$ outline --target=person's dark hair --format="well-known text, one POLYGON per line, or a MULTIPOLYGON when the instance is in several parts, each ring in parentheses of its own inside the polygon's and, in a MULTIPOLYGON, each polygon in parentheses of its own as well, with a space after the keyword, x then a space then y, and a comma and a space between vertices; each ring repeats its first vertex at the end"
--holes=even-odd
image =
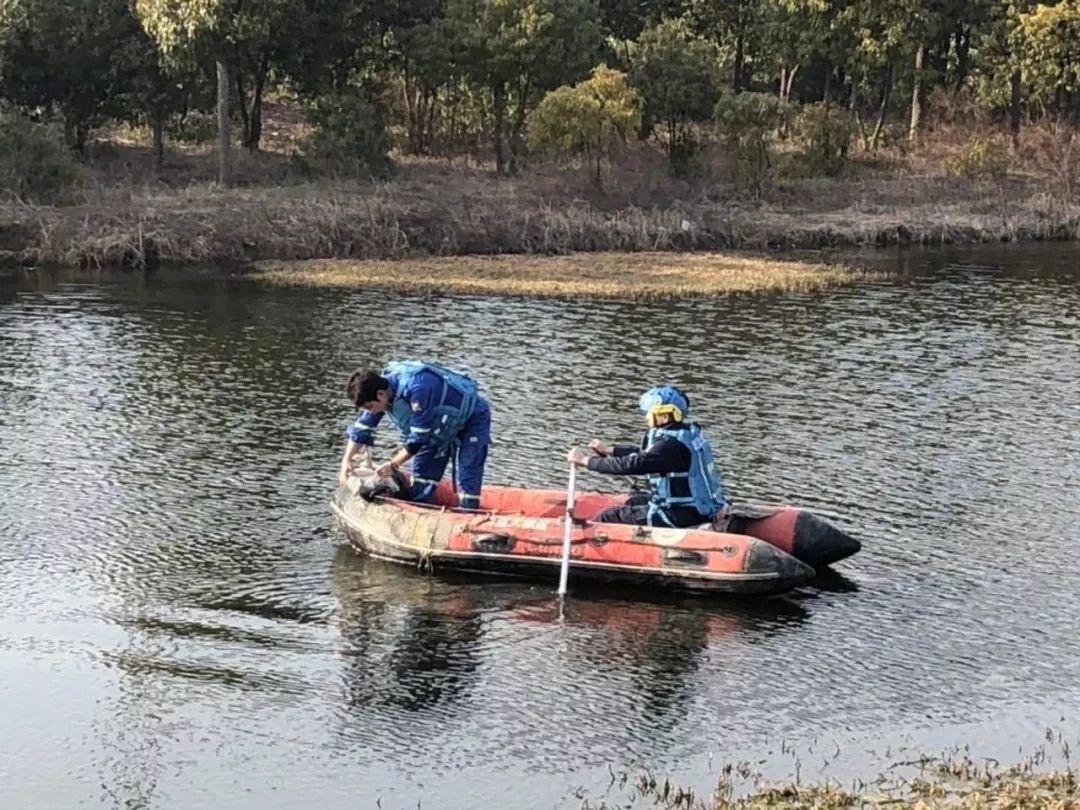
POLYGON ((390 389, 390 382, 375 371, 355 371, 349 379, 347 386, 347 395, 350 401, 359 409, 365 403, 375 400, 379 391, 390 389))

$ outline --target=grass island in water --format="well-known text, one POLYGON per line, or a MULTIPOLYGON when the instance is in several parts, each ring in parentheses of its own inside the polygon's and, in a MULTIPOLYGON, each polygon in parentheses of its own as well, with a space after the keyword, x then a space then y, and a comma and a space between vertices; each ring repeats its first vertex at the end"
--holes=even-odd
POLYGON ((378 288, 404 292, 552 297, 667 298, 712 296, 738 292, 805 291, 864 280, 873 274, 845 266, 735 253, 582 253, 554 256, 518 255, 431 257, 408 260, 314 260, 299 262, 264 261, 256 264, 253 276, 263 282, 279 285, 343 288, 378 288))

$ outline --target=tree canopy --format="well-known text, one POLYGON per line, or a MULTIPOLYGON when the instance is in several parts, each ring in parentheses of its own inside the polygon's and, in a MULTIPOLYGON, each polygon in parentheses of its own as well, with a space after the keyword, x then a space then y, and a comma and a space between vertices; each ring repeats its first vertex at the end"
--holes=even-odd
POLYGON ((528 155, 530 122, 540 119, 550 135, 554 108, 569 116, 582 112, 582 83, 611 79, 616 68, 641 102, 641 137, 655 137, 670 150, 691 140, 698 128, 715 125, 713 112, 721 93, 763 93, 797 105, 824 103, 843 106, 861 123, 876 117, 875 135, 863 141, 876 146, 883 120, 902 117, 913 140, 925 125, 924 106, 933 93, 963 94, 989 115, 1009 116, 1015 131, 1023 117, 1080 118, 1080 0, 1036 3, 1031 0, 509 0, 262 0, 0 0, 0 100, 38 121, 56 120, 77 152, 93 129, 111 120, 150 124, 160 140, 168 122, 194 109, 209 111, 216 95, 221 151, 227 152, 235 118, 241 144, 253 152, 261 146, 263 108, 268 92, 288 93, 320 111, 325 121, 342 119, 326 112, 336 98, 380 112, 363 116, 373 127, 386 120, 399 148, 418 153, 484 149, 502 173, 512 173, 528 155), (560 88, 567 89, 550 100, 541 119, 535 118, 542 99, 560 88))

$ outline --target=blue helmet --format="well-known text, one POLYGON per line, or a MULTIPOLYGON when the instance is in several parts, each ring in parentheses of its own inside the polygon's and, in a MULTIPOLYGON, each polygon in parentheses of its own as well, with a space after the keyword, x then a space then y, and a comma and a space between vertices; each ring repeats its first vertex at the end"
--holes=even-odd
POLYGON ((680 422, 689 418, 690 405, 689 400, 681 391, 673 386, 667 385, 653 388, 644 393, 639 400, 639 408, 648 416, 670 414, 675 421, 680 422))

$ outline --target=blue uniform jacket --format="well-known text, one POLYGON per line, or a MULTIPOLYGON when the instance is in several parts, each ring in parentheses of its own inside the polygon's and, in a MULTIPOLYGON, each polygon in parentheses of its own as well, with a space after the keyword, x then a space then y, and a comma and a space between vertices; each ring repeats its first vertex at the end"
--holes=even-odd
MULTIPOLYGON (((438 441, 430 434, 436 426, 433 408, 441 401, 445 383, 436 373, 424 370, 413 376, 406 389, 402 391, 400 375, 392 373, 386 374, 396 401, 403 398, 409 405, 407 424, 396 424, 402 433, 406 448, 412 455, 438 441)), ((374 444, 374 433, 384 414, 364 410, 347 432, 348 437, 358 444, 370 446, 374 444)), ((461 404, 461 395, 451 388, 448 393, 446 404, 450 406, 461 404)), ((484 397, 477 397, 474 415, 488 411, 490 407, 484 397)))
MULTIPOLYGON (((625 445, 615 446, 612 455, 607 457, 593 456, 588 459, 587 470, 610 475, 649 476, 689 472, 692 462, 691 452, 683 443, 674 438, 662 437, 645 448, 625 445)), ((680 505, 667 507, 670 518, 682 525, 692 525, 702 522, 696 508, 680 505)), ((690 496, 690 484, 685 478, 672 479, 672 494, 678 497, 690 496)))

